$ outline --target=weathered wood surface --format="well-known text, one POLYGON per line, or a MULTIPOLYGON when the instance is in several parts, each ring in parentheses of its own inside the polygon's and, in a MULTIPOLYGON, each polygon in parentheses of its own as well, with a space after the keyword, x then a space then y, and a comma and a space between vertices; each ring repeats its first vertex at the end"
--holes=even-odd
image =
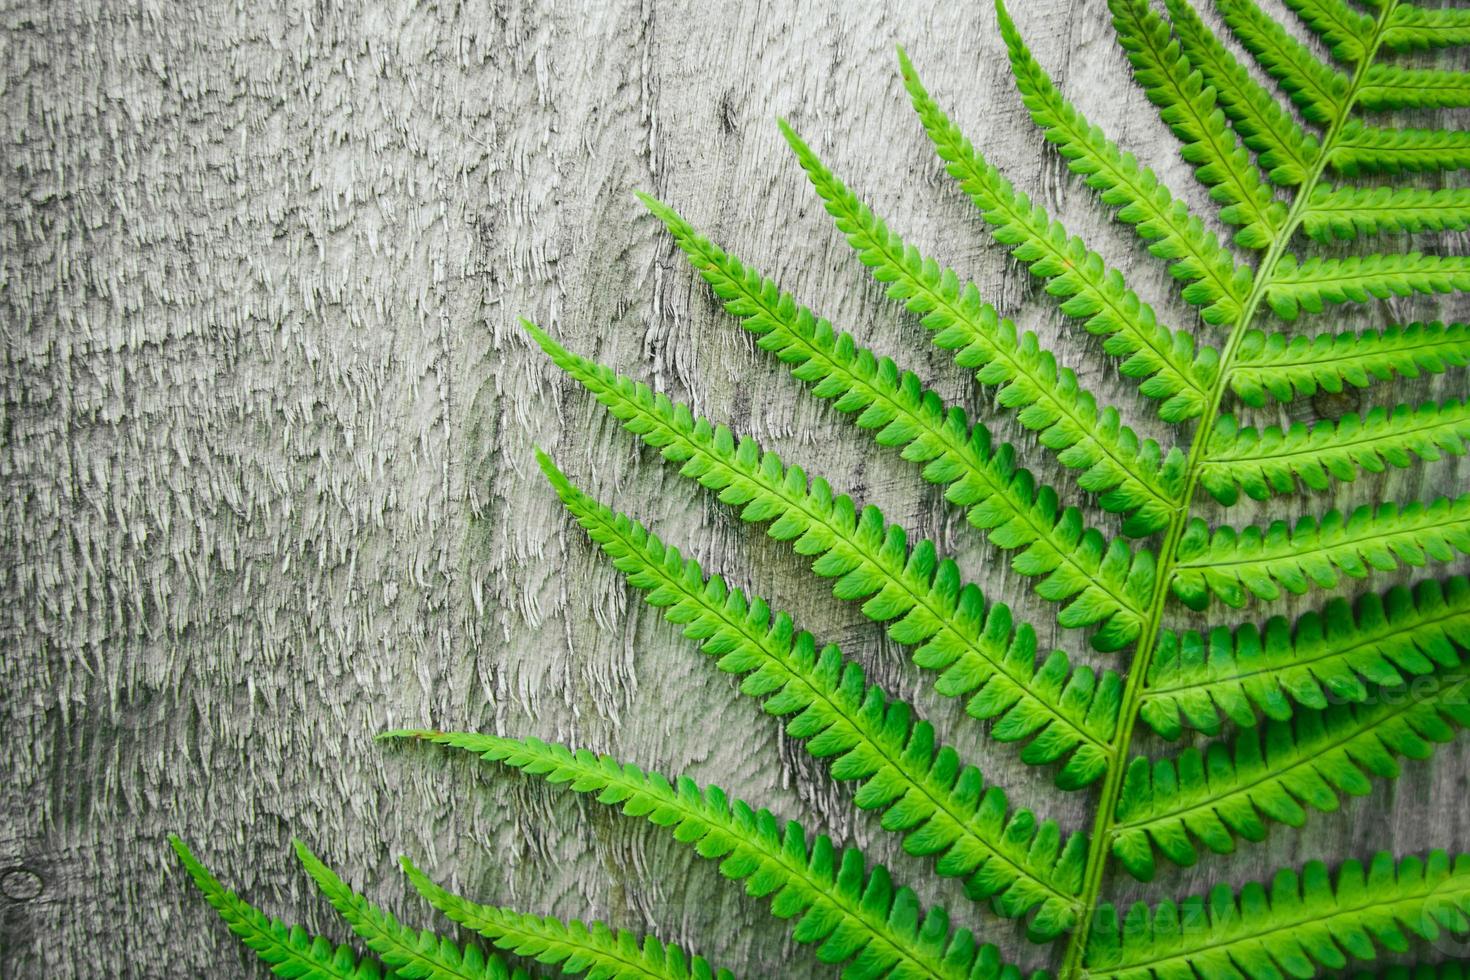
MULTIPOLYGON (((928 877, 863 820, 854 820, 814 766, 658 617, 638 603, 557 507, 531 459, 541 444, 578 480, 872 664, 877 678, 920 701, 1018 799, 1081 828, 1092 794, 1058 798, 1047 771, 1027 771, 928 689, 879 630, 827 597, 794 560, 636 445, 529 347, 515 320, 531 315, 567 343, 761 438, 960 554, 972 576, 1037 624, 1051 615, 914 473, 807 396, 723 316, 631 192, 647 188, 828 315, 969 403, 1007 439, 1018 431, 871 286, 829 224, 772 124, 783 114, 897 227, 968 274, 1150 434, 1163 435, 1126 382, 993 243, 936 162, 902 95, 891 50, 905 43, 931 88, 991 158, 1125 269, 1172 323, 1192 323, 1155 265, 1043 146, 1010 87, 989 4, 517 3, 110 4, 68 1, 7 4, 4 85, 3 633, 0 975, 11 977, 263 975, 186 884, 164 842, 179 831, 224 880, 266 910, 346 938, 288 854, 294 834, 411 922, 432 922, 395 870, 399 852, 472 895, 539 912, 599 918, 682 942, 751 977, 813 974, 762 908, 644 825, 521 778, 437 753, 374 744, 374 733, 407 723, 539 735, 694 776, 870 845, 911 882, 928 877)), ((1161 876, 1158 895, 1249 878, 1299 859, 1470 845, 1470 756, 1462 742, 1299 834, 1277 829, 1268 844, 1161 876)), ((1040 57, 1081 106, 1198 203, 1205 201, 1109 36, 1104 0, 1027 0, 1015 13, 1040 57)), ((1352 485, 1341 502, 1414 497, 1465 486, 1470 467, 1453 461, 1352 485)), ((1321 321, 1321 328, 1465 313, 1463 302, 1395 302, 1321 321)), ((1402 399, 1465 394, 1464 372, 1397 389, 1402 399)), ((978 930, 1043 965, 1009 926, 972 914, 978 930)), ((1289 497, 1272 515, 1323 507, 1289 497)), ((1097 664, 1076 637, 1044 632, 1097 664)))

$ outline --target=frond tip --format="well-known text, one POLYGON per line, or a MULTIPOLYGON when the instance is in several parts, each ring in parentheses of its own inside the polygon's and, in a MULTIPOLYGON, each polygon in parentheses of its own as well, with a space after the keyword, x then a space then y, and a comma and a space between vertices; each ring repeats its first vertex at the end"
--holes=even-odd
POLYGON ((825 834, 810 838, 796 821, 779 822, 767 809, 756 810, 713 786, 701 788, 685 776, 673 782, 629 764, 529 738, 522 740, 480 734, 401 731, 381 736, 419 738, 467 751, 594 796, 597 801, 672 831, 675 840, 692 847, 702 857, 718 862, 723 877, 744 882, 751 896, 770 899, 773 916, 794 921, 793 936, 800 943, 815 945, 818 958, 829 965, 852 961, 849 975, 942 980, 1021 980, 1016 968, 1000 964, 995 946, 979 946, 967 929, 953 930, 941 906, 924 913, 911 889, 896 886, 881 864, 868 869, 860 850, 836 847, 825 834))
POLYGON ((1463 934, 1470 926, 1470 856, 1433 851, 1424 858, 1406 857, 1397 862, 1387 853, 1376 854, 1366 868, 1357 861, 1345 861, 1333 879, 1322 862, 1310 862, 1299 872, 1280 870, 1269 884, 1250 883, 1234 895, 1227 885, 1217 886, 1210 894, 1155 906, 1135 905, 1124 915, 1109 905, 1102 906, 1086 952, 1087 975, 1094 980, 1181 980, 1250 977, 1311 977, 1321 969, 1342 970, 1352 961, 1372 961, 1383 951, 1406 952, 1412 937, 1433 940, 1444 930, 1463 934))

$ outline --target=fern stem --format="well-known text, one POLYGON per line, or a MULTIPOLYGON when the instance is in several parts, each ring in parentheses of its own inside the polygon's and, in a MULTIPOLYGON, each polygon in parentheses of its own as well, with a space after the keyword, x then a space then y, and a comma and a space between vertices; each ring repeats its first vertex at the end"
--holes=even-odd
MULTIPOLYGON (((1353 109, 1398 0, 1385 0, 1346 94, 1324 134, 1320 151, 1293 199, 1288 215, 1258 266, 1249 295, 1223 346, 1218 374, 1209 391, 1205 410, 1197 424, 1186 463, 1183 500, 1171 519, 1160 553, 1153 595, 1127 676, 1117 731, 1111 748, 1115 759, 1126 758, 1142 704, 1143 691, 1160 630, 1181 537, 1189 521, 1191 506, 1203 469, 1207 449, 1225 392, 1229 389, 1233 361, 1265 297, 1271 277, 1308 210, 1311 199, 1353 109)), ((1059 975, 1060 980, 1081 980, 1082 965, 1111 848, 1117 809, 1127 766, 1115 765, 1109 770, 1101 792, 1090 838, 1089 860, 1083 878, 1082 905, 1085 912, 1068 943, 1059 975)))

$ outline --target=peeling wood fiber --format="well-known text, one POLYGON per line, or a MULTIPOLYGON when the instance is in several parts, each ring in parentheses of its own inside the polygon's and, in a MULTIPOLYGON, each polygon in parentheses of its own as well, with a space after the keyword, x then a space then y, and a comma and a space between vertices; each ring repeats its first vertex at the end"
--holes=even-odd
MULTIPOLYGON (((563 514, 533 465, 532 446, 547 447, 573 478, 871 665, 878 681, 917 702, 1020 801, 1082 827, 1092 794, 1060 795, 935 695, 877 628, 829 598, 794 559, 644 451, 531 349, 515 322, 530 315, 566 343, 750 433, 958 554, 973 579, 1090 663, 1109 662, 1084 648, 915 473, 806 395, 721 314, 632 191, 649 190, 821 311, 967 403, 1005 438, 1036 448, 870 284, 818 206, 771 120, 783 114, 893 226, 958 268, 1151 435, 1164 434, 1134 390, 989 237, 937 163, 904 99, 891 51, 904 43, 934 93, 994 161, 1126 272, 1168 323, 1191 325, 1160 270, 1043 145, 1010 86, 989 3, 406 2, 179 3, 11 0, 3 22, 0 428, 0 977, 265 976, 188 886, 164 843, 177 830, 228 885, 270 913, 346 939, 288 853, 299 835, 371 896, 420 926, 434 922, 396 873, 398 852, 476 898, 660 933, 752 977, 819 975, 759 906, 649 827, 529 780, 440 753, 373 743, 390 726, 463 727, 562 740, 712 783, 867 845, 910 882, 927 878, 746 700, 629 591, 563 514)), ((1298 833, 1162 875, 1152 894, 1177 894, 1309 858, 1470 846, 1470 752, 1461 743, 1298 833)), ((1205 210, 1205 200, 1111 39, 1104 0, 1027 0, 1014 11, 1038 56, 1085 111, 1205 210)), ((1466 487, 1470 465, 1452 460, 1347 486, 1338 503, 1422 497, 1466 487)), ((1464 301, 1393 301, 1321 321, 1323 329, 1413 318, 1465 319, 1464 301)), ((1037 966, 1046 955, 942 885, 921 890, 1037 966)), ((1404 401, 1465 395, 1465 372, 1375 391, 1404 401)), ((1282 499, 1270 516, 1323 508, 1321 500, 1282 499)), ((1424 242, 1470 252, 1462 234, 1424 242)), ((1292 406, 1295 418, 1343 405, 1292 406)))

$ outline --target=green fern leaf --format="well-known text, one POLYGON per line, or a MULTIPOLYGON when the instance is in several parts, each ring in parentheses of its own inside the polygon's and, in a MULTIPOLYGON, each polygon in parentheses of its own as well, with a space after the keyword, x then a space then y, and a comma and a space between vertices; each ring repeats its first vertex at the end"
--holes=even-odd
POLYGON ((1161 116, 1183 144, 1182 156, 1195 167, 1196 177, 1210 190, 1212 199, 1225 205, 1218 215, 1224 223, 1241 226, 1234 239, 1237 244, 1258 250, 1269 246, 1287 222, 1287 207, 1277 199, 1247 150, 1227 125, 1224 112, 1216 108, 1216 95, 1170 35, 1169 25, 1151 10, 1146 0, 1109 0, 1115 31, 1133 66, 1135 79, 1143 86, 1151 101, 1161 109, 1161 116))
POLYGON ((1342 136, 1335 143, 1329 155, 1329 162, 1333 169, 1346 176, 1375 173, 1402 174, 1470 169, 1470 131, 1453 131, 1418 129, 1401 129, 1370 127, 1354 121, 1346 125, 1342 136))
POLYGON ((1215 89, 1218 102, 1247 146, 1258 154, 1259 163, 1273 182, 1281 186, 1297 186, 1307 179, 1320 152, 1320 146, 1315 136, 1308 134, 1217 38, 1186 0, 1165 0, 1171 23, 1184 53, 1202 74, 1204 81, 1215 89))
POLYGON ((701 957, 687 955, 679 946, 646 935, 642 942, 625 930, 614 930, 601 922, 584 923, 575 919, 565 922, 553 917, 524 914, 508 908, 479 904, 458 896, 434 883, 405 857, 400 860, 412 885, 429 904, 450 919, 492 940, 498 947, 560 969, 566 975, 588 973, 590 977, 623 980, 733 980, 733 975, 726 969, 715 970, 701 957))
POLYGON ((1320 613, 1307 613, 1291 627, 1283 617, 1273 617, 1261 629, 1249 624, 1232 631, 1221 626, 1208 633, 1163 631, 1149 669, 1147 687, 1141 698, 1140 717, 1158 734, 1171 739, 1179 737, 1185 724, 1211 735, 1219 733, 1222 716, 1239 726, 1255 726, 1257 710, 1270 720, 1284 721, 1292 717, 1296 705, 1320 711, 1333 703, 1365 703, 1374 687, 1396 687, 1436 672, 1460 667, 1466 661, 1461 651, 1470 650, 1470 580, 1457 575, 1444 581, 1423 580, 1412 590, 1398 586, 1381 596, 1370 593, 1359 598, 1355 611, 1345 598, 1332 599, 1320 613))
MULTIPOLYGON (((1082 471, 1077 482, 1086 490, 1099 494, 1099 503, 1106 511, 1128 515, 1123 530, 1137 537, 1162 527, 1173 509, 1184 459, 1176 450, 1164 458, 1156 442, 1139 439, 1112 408, 1098 409, 1092 395, 1080 388, 1071 369, 1058 368, 1052 354, 1039 348, 1032 333, 1019 335, 1009 320, 1000 320, 971 292, 954 301, 970 315, 941 332, 935 343, 959 351, 955 360, 963 367, 977 369, 980 382, 1000 386, 996 396, 1002 405, 1017 410, 1020 423, 1034 432, 1065 466, 1082 471)), ((759 344, 795 367, 797 377, 816 384, 819 396, 841 398, 865 387, 851 342, 772 283, 700 236, 672 209, 646 196, 645 203, 668 227, 697 270, 747 330, 760 337, 759 344)))
POLYGON ((498 956, 487 957, 476 945, 461 947, 428 931, 417 931, 401 925, 390 913, 374 906, 348 886, 298 839, 292 842, 299 859, 327 899, 362 940, 402 977, 418 980, 488 980, 510 976, 498 956))
MULTIPOLYGON (((939 557, 930 541, 909 549, 903 529, 886 523, 877 508, 858 509, 847 496, 836 496, 821 478, 809 482, 805 474, 747 438, 737 442, 724 426, 717 427, 605 368, 565 351, 529 323, 527 328, 556 362, 668 459, 685 464, 680 472, 719 492, 725 502, 742 507, 742 518, 753 521, 774 521, 767 530, 776 539, 793 541, 798 553, 816 557, 815 573, 839 579, 833 591, 841 598, 865 600, 862 611, 876 622, 889 622, 892 639, 905 645, 921 645, 914 655, 919 665, 942 671, 937 689, 952 696, 970 695, 968 709, 976 718, 1002 718, 994 734, 1003 740, 1030 737, 1048 718, 1058 726, 1024 758, 1043 763, 1080 749, 1058 776, 1061 785, 1071 789, 1094 780, 1103 761, 1095 750, 1111 736, 1121 683, 1114 672, 1073 671, 1065 655, 1054 652, 1037 669, 1035 631, 1025 623, 1013 630, 1009 609, 996 603, 987 615, 979 589, 961 582, 953 560, 939 557)), ((1107 600, 1100 587, 1119 576, 1119 588, 1137 587, 1111 549, 1105 554, 1096 533, 1084 534, 1065 514, 1058 526, 1072 537, 1065 568, 1054 568, 1039 589, 1048 597, 1070 588, 1084 608, 1076 613, 1062 612, 1063 624, 1093 621, 1107 600)), ((1033 545, 1017 561, 1023 570, 1037 575, 1043 553, 1033 545)), ((1099 635, 1118 632, 1116 614, 1099 635)))
POLYGON ((1470 11, 1463 9, 1428 9, 1400 2, 1392 11, 1383 35, 1382 44, 1399 52, 1470 44, 1470 11))
MULTIPOLYGON (((471 733, 395 732, 386 737, 415 737, 471 752, 584 793, 595 793, 597 801, 672 830, 675 840, 693 847, 702 858, 719 861, 722 876, 746 883, 746 891, 756 898, 771 898, 771 913, 782 919, 796 919, 793 934, 797 942, 816 945, 819 960, 833 965, 851 961, 843 977, 944 978, 948 980, 1020 980, 1019 970, 1001 963, 995 946, 978 946, 967 929, 953 931, 941 906, 924 912, 910 888, 896 887, 881 864, 867 871, 862 853, 852 848, 837 849, 825 834, 810 840, 795 820, 781 824, 765 809, 758 810, 712 786, 702 789, 685 776, 673 783, 618 760, 531 739, 520 740, 471 733)), ((483 911, 471 908, 465 917, 494 919, 496 910, 483 911)))
MULTIPOLYGON (((760 699, 768 714, 791 717, 786 730, 815 757, 830 759, 833 778, 860 782, 856 805, 883 812, 883 828, 901 834, 910 854, 934 856, 941 875, 965 878, 972 899, 988 899, 1003 916, 1018 917, 1041 905, 1031 931, 1040 939, 1051 939, 1076 921, 1075 900, 1087 848, 1085 836, 1074 835, 1063 842, 1057 825, 1022 809, 1009 816, 1006 794, 997 786, 986 787, 978 769, 962 765, 953 749, 936 743, 932 725, 913 721, 913 709, 866 682, 861 665, 843 659, 836 645, 819 648, 810 633, 796 630, 789 616, 703 572, 636 522, 600 504, 575 487, 543 456, 540 464, 572 515, 645 597, 713 657, 722 671, 745 676, 741 692, 760 699)), ((1071 754, 1062 782, 1091 781, 1106 771, 1108 759, 1097 756, 1107 737, 1086 709, 1094 692, 1090 670, 1075 673, 1067 691, 1047 686, 1048 677, 1024 676, 1033 663, 1005 664, 1025 682, 1019 685, 987 663, 981 664, 983 690, 971 700, 982 710, 1007 705, 996 730, 1000 739, 1032 738, 1023 760, 1039 764, 1071 754)), ((975 669, 956 686, 974 685, 975 669)))
POLYGON ((1318 61, 1308 48, 1289 34, 1280 24, 1263 12, 1253 0, 1217 0, 1217 5, 1226 23, 1240 42, 1270 76, 1275 79, 1308 121, 1322 125, 1331 125, 1348 101, 1351 84, 1347 77, 1318 61))
MULTIPOLYGON (((1176 279, 1192 284, 1183 291, 1185 299, 1205 307, 1201 315, 1210 323, 1228 323, 1240 313, 1249 290, 1251 269, 1237 264, 1182 200, 1168 190, 1150 169, 1140 166, 1132 154, 1125 154, 1063 97, 1022 41, 1001 0, 996 0, 999 25, 1008 49, 1015 83, 1030 114, 1068 163, 1108 205, 1121 208, 1116 217, 1133 227, 1157 257, 1175 261, 1170 268, 1176 279)), ((919 106, 919 94, 914 93, 915 106, 919 106)))
POLYGON ((1376 407, 1361 417, 1351 412, 1335 422, 1293 423, 1289 429, 1240 427, 1232 415, 1218 418, 1200 466, 1200 484, 1223 505, 1235 504, 1241 489, 1253 500, 1266 500, 1273 494, 1294 493, 1298 481, 1310 490, 1325 491, 1333 478, 1353 482, 1359 470, 1379 474, 1389 465, 1403 469, 1413 465, 1415 455, 1426 461, 1466 454, 1465 440, 1470 438, 1470 404, 1456 400, 1438 404, 1428 402, 1416 408, 1403 404, 1391 410, 1376 407))
POLYGON ((1470 107, 1470 72, 1404 68, 1398 65, 1376 64, 1368 69, 1359 95, 1362 106, 1370 110, 1393 110, 1470 107))
POLYGON ((1354 65, 1367 55, 1376 27, 1374 19, 1352 8, 1343 0, 1285 0, 1286 4, 1299 15, 1306 24, 1322 38, 1337 59, 1349 65, 1354 65))
POLYGON ((203 895, 237 936, 280 976, 300 980, 414 980, 427 977, 436 980, 533 980, 525 970, 512 971, 498 955, 486 955, 474 945, 459 946, 426 932, 420 935, 398 925, 391 917, 356 896, 361 916, 377 925, 380 944, 391 948, 404 964, 415 964, 395 971, 371 956, 359 958, 348 945, 334 945, 328 940, 270 918, 223 887, 177 836, 169 835, 170 844, 203 895))
POLYGON ((1336 587, 1341 575, 1365 579, 1371 570, 1390 571, 1402 564, 1420 568, 1430 559, 1449 562, 1457 552, 1470 555, 1470 493, 1454 499, 1443 497, 1428 505, 1416 502, 1402 507, 1389 503, 1360 507, 1347 517, 1333 509, 1323 519, 1301 518, 1293 529, 1284 521, 1275 521, 1267 528, 1250 527, 1240 532, 1225 526, 1212 533, 1201 519, 1193 519, 1182 538, 1171 589, 1189 608, 1204 609, 1211 593, 1232 607, 1243 607, 1249 594, 1268 601, 1279 598, 1283 590, 1300 595, 1313 585, 1323 588, 1336 587))
POLYGON ((1423 373, 1434 374, 1470 363, 1470 325, 1459 323, 1447 325, 1436 322, 1397 326, 1354 333, 1323 334, 1313 337, 1269 334, 1256 330, 1245 333, 1229 376, 1230 387, 1243 403, 1256 408, 1263 407, 1268 396, 1284 403, 1311 396, 1320 389, 1337 394, 1349 386, 1364 388, 1376 381, 1389 381, 1394 375, 1415 379, 1423 373))
MULTIPOLYGON (((1219 353, 1207 347, 1196 354, 1193 337, 1158 324, 1153 310, 1124 285, 1122 278, 1079 240, 1012 194, 984 216, 998 227, 997 238, 1015 246, 1015 252, 1037 276, 1048 281, 1047 292, 1064 299, 1063 312, 1083 320, 1089 333, 1107 336, 1105 352, 1127 358, 1120 369, 1125 376, 1142 380, 1141 392, 1162 401, 1160 416, 1174 422, 1200 415, 1219 353)), ((784 121, 780 128, 837 225, 877 281, 888 284, 888 294, 922 316, 925 326, 939 334, 952 329, 973 337, 994 333, 998 319, 991 305, 978 302, 978 290, 901 240, 833 174, 784 121)))
POLYGON ((1423 684, 1377 691, 1377 700, 1365 705, 1335 705, 1323 711, 1297 710, 1289 721, 1272 721, 1257 729, 1243 729, 1232 740, 1212 743, 1203 751, 1190 746, 1174 758, 1155 761, 1136 756, 1129 764, 1111 846, 1114 855, 1139 880, 1151 880, 1155 869, 1154 849, 1179 865, 1192 866, 1198 857, 1194 839, 1215 853, 1233 853, 1237 837, 1257 843, 1265 838, 1267 820, 1300 828, 1309 808, 1324 812, 1337 811, 1342 795, 1361 796, 1371 791, 1371 777, 1396 778, 1400 772, 1395 756, 1427 759, 1437 744, 1450 741, 1458 730, 1470 726, 1470 672, 1460 669, 1445 673, 1431 691, 1423 684))
POLYGON ((1443 928, 1462 933, 1468 925, 1464 912, 1470 911, 1470 858, 1433 851, 1423 860, 1412 856, 1396 862, 1388 853, 1378 853, 1365 868, 1354 860, 1340 866, 1334 882, 1322 862, 1309 862, 1299 875, 1287 869, 1277 873, 1270 885, 1249 883, 1236 896, 1223 884, 1203 896, 1150 908, 1138 903, 1124 916, 1104 905, 1085 957, 1090 980, 1181 980, 1247 977, 1310 977, 1320 969, 1341 970, 1352 960, 1375 960, 1380 949, 1398 953, 1408 949, 1411 937, 1435 939, 1443 928))
POLYGON ((1367 234, 1457 231, 1470 227, 1470 189, 1458 188, 1431 190, 1412 188, 1393 189, 1385 187, 1329 187, 1319 184, 1303 214, 1302 229, 1313 239, 1325 243, 1334 240, 1348 240, 1367 234))
POLYGON ((1267 301, 1275 312, 1285 320, 1295 320, 1302 310, 1321 314, 1326 304, 1359 303, 1416 293, 1431 294, 1470 290, 1470 257, 1429 256, 1415 252, 1403 254, 1356 256, 1340 259, 1314 257, 1302 262, 1286 254, 1278 264, 1266 290, 1267 301))

